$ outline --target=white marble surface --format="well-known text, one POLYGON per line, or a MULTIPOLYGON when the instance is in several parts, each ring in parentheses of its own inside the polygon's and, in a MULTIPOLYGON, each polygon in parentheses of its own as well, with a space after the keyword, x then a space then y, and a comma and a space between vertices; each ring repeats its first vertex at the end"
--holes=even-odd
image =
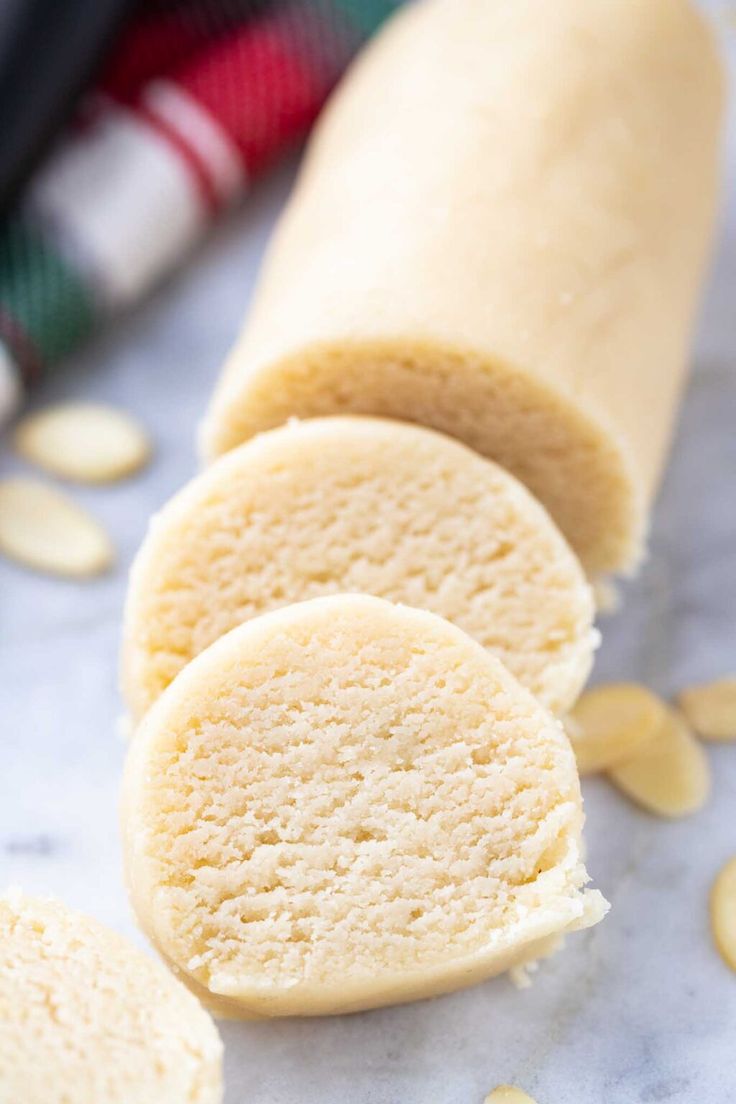
MULTIPOLYGON (((636 811, 601 780, 585 784, 591 871, 614 907, 604 925, 570 940, 566 952, 542 967, 531 991, 516 992, 505 979, 435 1001, 334 1020, 224 1026, 229 1104, 478 1104, 496 1082, 519 1082, 543 1104, 721 1104, 736 1100, 736 981, 711 948, 706 909, 708 886, 721 863, 736 851, 736 747, 711 749, 715 789, 709 806, 692 819, 668 824, 636 811)), ((103 580, 78 584, 46 579, 0 561, 0 884, 17 883, 34 892, 51 892, 137 938, 121 885, 116 804, 124 748, 115 726, 121 708, 116 691, 118 637, 126 571, 150 514, 194 470, 193 429, 249 294, 265 238, 290 182, 286 169, 254 194, 245 211, 225 225, 192 265, 133 316, 96 344, 72 370, 38 398, 99 397, 130 407, 150 426, 158 451, 146 473, 118 487, 74 491, 114 533, 120 559, 116 570, 103 580)), ((654 521, 650 562, 638 582, 627 587, 624 612, 607 620, 595 678, 632 677, 669 692, 690 680, 736 669, 736 205, 727 218, 697 347, 694 373, 679 434, 654 521)), ((718 0, 711 4, 733 60, 736 56, 736 20, 718 0)), ((1 445, 0 473, 21 467, 1 445)), ((736 177, 736 145, 730 141, 729 181, 736 177)))

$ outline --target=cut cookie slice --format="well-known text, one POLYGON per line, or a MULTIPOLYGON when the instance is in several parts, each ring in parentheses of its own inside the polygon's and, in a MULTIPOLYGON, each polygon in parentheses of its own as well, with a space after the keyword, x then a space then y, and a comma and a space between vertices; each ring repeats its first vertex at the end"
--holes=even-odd
POLYGON ((597 635, 593 629, 594 603, 580 565, 547 513, 510 474, 447 437, 415 426, 370 418, 335 417, 294 424, 262 435, 224 457, 177 495, 156 519, 134 565, 128 599, 123 648, 123 685, 131 713, 138 719, 185 664, 225 632, 249 618, 288 603, 337 592, 360 591, 428 609, 456 623, 502 659, 515 676, 556 713, 572 706, 588 674, 597 635))
POLYGON ((129 752, 124 788, 123 819, 128 882, 139 922, 159 949, 221 1013, 237 1016, 317 1015, 351 1011, 425 997, 466 986, 550 952, 563 933, 595 924, 606 910, 600 893, 582 890, 587 878, 580 856, 582 807, 574 756, 560 724, 487 651, 452 624, 432 614, 359 594, 310 600, 254 619, 223 637, 188 665, 147 714, 129 752))
POLYGON ((5 1104, 171 1104, 219 1104, 222 1100, 221 1070, 222 1046, 215 1026, 193 995, 164 968, 92 919, 72 911, 56 901, 31 898, 13 890, 0 899, 0 1100, 5 1104))

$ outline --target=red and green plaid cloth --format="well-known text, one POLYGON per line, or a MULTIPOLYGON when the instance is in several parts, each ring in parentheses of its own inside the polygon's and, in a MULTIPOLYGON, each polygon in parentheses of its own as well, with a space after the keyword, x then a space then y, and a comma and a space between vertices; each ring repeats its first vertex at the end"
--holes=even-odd
POLYGON ((19 209, 0 226, 0 419, 14 410, 25 391, 82 342, 100 322, 135 301, 180 260, 221 211, 241 199, 253 178, 304 134, 351 56, 401 0, 271 0, 246 17, 228 0, 183 0, 172 5, 146 5, 126 26, 96 87, 85 95, 72 124, 25 189, 19 209))

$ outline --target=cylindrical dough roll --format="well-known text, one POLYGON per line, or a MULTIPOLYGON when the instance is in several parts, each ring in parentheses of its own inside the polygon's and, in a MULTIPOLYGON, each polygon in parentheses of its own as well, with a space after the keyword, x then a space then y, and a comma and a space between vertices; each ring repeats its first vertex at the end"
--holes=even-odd
POLYGON ((53 900, 32 898, 13 890, 0 898, 0 1104, 219 1104, 222 1100, 222 1043, 210 1017, 186 988, 164 967, 97 922, 53 900))
POLYGON ((548 952, 561 934, 598 922, 606 908, 600 893, 582 890, 587 878, 580 856, 582 808, 574 756, 561 726, 481 645, 440 617, 361 594, 313 599, 260 616, 227 634, 189 663, 148 712, 129 751, 123 795, 124 840, 129 887, 140 924, 161 951, 219 1011, 237 1016, 316 1015, 350 1011, 427 996, 468 985, 548 952))
POLYGON ((425 423, 460 438, 522 478, 550 511, 591 573, 633 567, 641 551, 648 511, 671 433, 715 207, 722 75, 710 36, 693 3, 672 0, 424 0, 397 15, 344 80, 317 130, 296 189, 270 250, 247 328, 230 358, 203 428, 203 447, 210 458, 286 418, 344 411, 380 414, 425 423))
POLYGON ((262 434, 219 459, 180 493, 156 517, 133 566, 126 608, 123 651, 123 689, 134 720, 138 719, 187 662, 224 633, 249 618, 288 603, 341 591, 361 591, 434 611, 452 620, 500 657, 516 677, 556 713, 573 705, 590 669, 595 641, 592 595, 576 558, 546 512, 514 477, 452 439, 413 425, 374 418, 333 417, 296 423, 262 434))

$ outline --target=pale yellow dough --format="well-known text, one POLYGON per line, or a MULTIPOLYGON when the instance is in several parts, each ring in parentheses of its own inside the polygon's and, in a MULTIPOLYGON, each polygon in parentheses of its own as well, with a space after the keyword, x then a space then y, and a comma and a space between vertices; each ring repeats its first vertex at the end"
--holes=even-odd
POLYGON ((249 321, 227 364, 202 430, 203 449, 209 459, 289 417, 348 412, 379 414, 431 425, 461 439, 521 478, 549 510, 591 573, 632 568, 642 551, 649 507, 670 438, 714 214, 723 80, 710 36, 694 5, 683 0, 424 0, 398 14, 353 67, 317 128, 299 182, 271 246, 249 321))
POLYGON ((123 818, 127 876, 139 922, 159 949, 222 1013, 247 1016, 315 1015, 350 1011, 429 996, 471 984, 548 952, 561 934, 598 922, 607 907, 598 892, 582 890, 587 878, 580 856, 582 808, 574 757, 560 724, 490 654, 459 629, 435 615, 361 595, 339 595, 303 602, 256 618, 221 638, 186 667, 149 711, 129 752, 124 785, 123 818))
POLYGON ((123 653, 123 689, 133 717, 138 719, 184 665, 218 637, 248 618, 293 601, 341 591, 362 591, 434 611, 455 622, 501 658, 515 675, 556 713, 572 706, 589 672, 595 640, 593 599, 578 562, 545 511, 513 477, 452 439, 412 425, 366 418, 336 417, 295 424, 263 434, 219 460, 175 497, 155 520, 133 567, 126 611, 123 653))
POLYGON ((56 901, 28 897, 16 890, 0 896, 0 1104, 219 1104, 222 1100, 222 1045, 214 1024, 192 995, 162 966, 92 919, 72 911, 56 901))

